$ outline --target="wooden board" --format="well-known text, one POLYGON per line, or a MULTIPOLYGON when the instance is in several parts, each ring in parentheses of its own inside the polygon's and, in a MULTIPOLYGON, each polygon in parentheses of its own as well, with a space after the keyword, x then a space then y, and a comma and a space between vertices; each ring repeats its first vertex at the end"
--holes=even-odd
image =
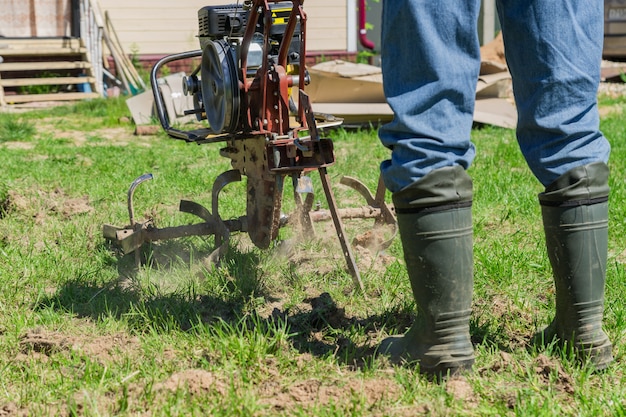
POLYGON ((76 38, 0 38, 0 50, 4 51, 5 49, 12 48, 78 48, 82 46, 80 39, 76 38))
MULTIPOLYGON (((4 90, 0 84, 0 107, 4 107, 6 104, 4 100, 4 90)), ((2 77, 0 75, 0 81, 2 81, 2 77)))
POLYGON ((15 95, 5 96, 5 102, 8 104, 49 101, 64 101, 81 100, 102 97, 97 93, 56 93, 54 94, 39 94, 15 95))
POLYGON ((21 86, 38 85, 53 85, 74 84, 95 83, 95 77, 50 77, 48 78, 29 78, 7 79, 0 79, 0 86, 7 87, 21 86))
POLYGON ((87 49, 83 47, 71 48, 44 48, 40 46, 34 47, 7 48, 0 49, 0 52, 4 57, 13 56, 36 55, 41 56, 56 56, 61 55, 65 56, 70 55, 78 55, 86 53, 87 49))
POLYGON ((82 69, 91 67, 90 63, 82 61, 64 61, 60 62, 28 62, 6 63, 0 64, 0 71, 20 71, 43 70, 70 69, 82 69))

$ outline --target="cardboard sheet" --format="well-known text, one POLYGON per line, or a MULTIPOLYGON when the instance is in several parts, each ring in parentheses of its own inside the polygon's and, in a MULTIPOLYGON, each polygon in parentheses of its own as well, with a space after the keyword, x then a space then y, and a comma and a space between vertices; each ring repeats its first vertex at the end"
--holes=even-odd
MULTIPOLYGON (((342 61, 330 61, 316 65, 309 69, 311 82, 306 91, 311 99, 314 112, 331 114, 344 119, 344 123, 348 125, 386 122, 392 119, 393 113, 385 100, 382 82, 382 73, 379 67, 342 61)), ((517 119, 517 112, 509 97, 511 93, 511 78, 506 68, 495 72, 494 68, 502 68, 502 64, 498 62, 488 65, 489 72, 481 75, 477 81, 475 113, 473 118, 476 122, 514 129, 517 119)))
MULTIPOLYGON (((327 103, 312 103, 314 112, 329 114, 343 119, 345 125, 353 125, 385 123, 392 120, 393 116, 393 112, 387 103, 339 103, 341 102, 327 103)), ((515 107, 507 100, 496 98, 484 98, 476 100, 474 115, 474 121, 478 123, 487 124, 507 128, 515 128, 517 120, 517 113, 515 107)))
MULTIPOLYGON (((196 120, 195 116, 185 115, 183 111, 194 108, 192 96, 185 96, 182 89, 182 80, 185 75, 183 71, 156 80, 162 93, 166 111, 170 124, 191 122, 196 120)), ((129 98, 125 101, 131 113, 133 120, 136 125, 142 125, 151 124, 154 120, 158 120, 154 107, 154 97, 151 89, 142 93, 129 98)))

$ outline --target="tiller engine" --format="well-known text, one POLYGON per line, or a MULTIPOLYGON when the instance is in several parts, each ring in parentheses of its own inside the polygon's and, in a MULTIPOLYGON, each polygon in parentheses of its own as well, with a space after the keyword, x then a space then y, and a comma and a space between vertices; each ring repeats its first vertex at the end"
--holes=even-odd
POLYGON ((152 221, 138 222, 134 218, 132 198, 135 189, 141 182, 152 178, 151 174, 142 175, 133 182, 128 192, 129 227, 121 228, 105 225, 104 236, 119 243, 125 254, 137 250, 146 242, 192 235, 214 235, 216 248, 211 257, 216 261, 225 253, 231 232, 247 232, 252 242, 259 248, 267 248, 276 238, 280 227, 295 221, 299 222, 305 235, 312 235, 312 222, 332 219, 351 275, 357 288, 363 289, 358 269, 350 246, 346 240, 342 218, 375 218, 375 225, 395 225, 395 216, 384 200, 385 189, 381 181, 374 196, 365 185, 355 179, 344 177, 341 182, 357 190, 367 200, 367 207, 338 209, 330 184, 326 168, 335 162, 332 140, 319 137, 320 128, 339 125, 342 121, 327 115, 316 115, 304 90, 309 78, 305 65, 306 16, 302 6, 303 1, 246 0, 241 4, 204 7, 198 11, 200 49, 168 56, 157 62, 151 71, 151 83, 157 114, 162 126, 170 137, 200 144, 222 142, 221 155, 231 160, 232 169, 218 176, 213 185, 211 210, 193 202, 181 200, 180 210, 201 217, 203 223, 158 229, 152 221), (193 97, 194 108, 187 111, 209 127, 184 131, 170 125, 157 79, 160 68, 172 61, 200 57, 200 65, 182 81, 184 93, 193 97), (218 200, 220 190, 230 183, 239 181, 246 176, 247 203, 245 216, 224 221, 219 215, 218 200), (312 210, 314 199, 311 180, 306 173, 319 171, 329 210, 312 210), (284 183, 288 176, 293 181, 296 212, 288 216, 281 213, 284 183))

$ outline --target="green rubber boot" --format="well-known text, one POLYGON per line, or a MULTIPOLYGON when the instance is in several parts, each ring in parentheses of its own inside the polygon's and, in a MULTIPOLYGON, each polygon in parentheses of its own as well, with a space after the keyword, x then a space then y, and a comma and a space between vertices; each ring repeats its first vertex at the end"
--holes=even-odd
POLYGON ((611 342, 602 328, 605 279, 608 245, 608 182, 609 170, 605 163, 593 163, 570 170, 560 177, 539 195, 541 206, 548 255, 553 270, 556 294, 556 314, 550 325, 534 336, 534 343, 541 345, 557 340, 562 345, 574 350, 577 358, 583 362, 588 360, 597 371, 607 367, 613 359, 611 342))
POLYGON ((473 285, 472 222, 471 210, 472 194, 472 181, 461 166, 437 169, 410 186, 393 195, 407 270, 418 312, 415 322, 404 336, 394 336, 384 339, 378 349, 379 353, 389 355, 392 362, 397 363, 419 362, 420 372, 440 376, 471 368, 474 362, 474 354, 469 332, 469 322, 471 309, 473 285))

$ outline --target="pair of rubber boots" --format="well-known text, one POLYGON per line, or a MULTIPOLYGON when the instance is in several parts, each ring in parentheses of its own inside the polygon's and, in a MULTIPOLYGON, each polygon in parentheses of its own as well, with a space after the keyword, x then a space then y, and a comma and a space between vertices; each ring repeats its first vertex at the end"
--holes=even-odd
MULTIPOLYGON (((393 362, 419 362, 420 373, 442 376, 470 369, 475 361, 469 329, 473 287, 472 181, 462 167, 456 166, 434 170, 415 183, 393 195, 406 264, 418 312, 415 322, 405 335, 386 338, 378 348, 379 353, 389 355, 393 362)), ((594 163, 569 170, 539 195, 547 248, 554 275, 556 294, 556 314, 551 324, 535 335, 533 342, 546 345, 556 340, 572 349, 581 361, 589 361, 596 370, 604 369, 612 360, 611 343, 602 329, 605 276, 608 240, 608 167, 603 163, 594 163)))

